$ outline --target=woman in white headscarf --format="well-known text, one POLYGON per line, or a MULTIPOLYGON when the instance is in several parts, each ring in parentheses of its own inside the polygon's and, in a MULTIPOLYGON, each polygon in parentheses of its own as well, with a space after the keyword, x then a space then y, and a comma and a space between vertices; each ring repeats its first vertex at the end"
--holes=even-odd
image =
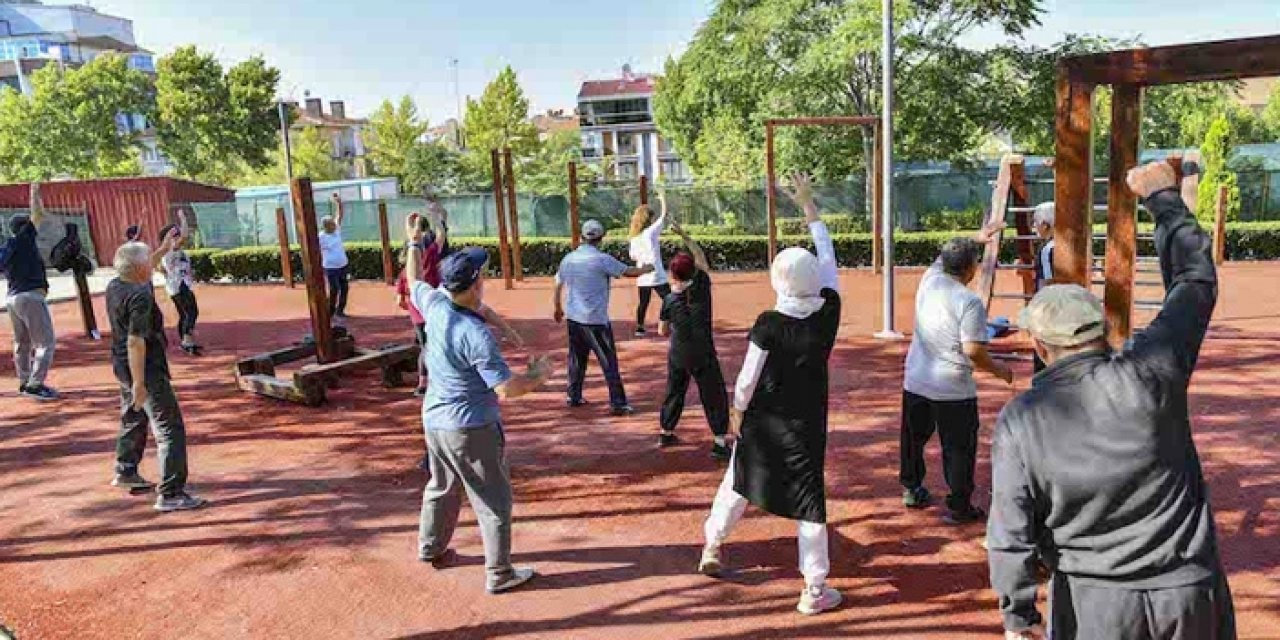
POLYGON ((803 210, 818 255, 797 247, 778 253, 771 269, 771 282, 778 296, 775 309, 760 314, 750 334, 750 345, 736 387, 731 416, 731 429, 738 437, 730 466, 719 489, 705 527, 706 542, 699 569, 703 574, 716 575, 721 571, 720 546, 749 503, 775 515, 798 521, 800 568, 806 583, 797 608, 803 614, 815 614, 835 608, 843 600, 839 592, 825 585, 829 567, 824 478, 828 404, 828 361, 839 325, 841 305, 834 249, 829 232, 819 217, 808 177, 796 175, 789 195, 803 210))

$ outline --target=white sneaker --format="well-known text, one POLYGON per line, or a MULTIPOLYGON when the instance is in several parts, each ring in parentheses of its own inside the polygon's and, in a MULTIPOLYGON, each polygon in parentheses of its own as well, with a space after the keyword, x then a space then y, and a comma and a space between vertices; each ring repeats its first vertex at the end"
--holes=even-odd
POLYGON ((841 603, 843 598, 839 591, 823 585, 809 586, 803 590, 797 609, 802 615, 814 615, 837 608, 841 603))
POLYGON ((722 570, 722 565, 720 557, 720 547, 709 545, 704 547, 698 569, 699 573, 709 576, 718 576, 722 570))
POLYGON ((526 583, 536 576, 534 568, 524 568, 515 568, 510 576, 502 582, 488 586, 487 591, 491 594, 497 594, 512 590, 526 583))

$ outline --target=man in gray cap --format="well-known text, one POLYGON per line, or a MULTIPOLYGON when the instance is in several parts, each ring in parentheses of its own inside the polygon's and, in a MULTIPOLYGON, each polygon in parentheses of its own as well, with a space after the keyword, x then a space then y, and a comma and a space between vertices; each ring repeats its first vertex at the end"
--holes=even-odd
POLYGON ((621 277, 636 277, 653 271, 654 266, 630 267, 599 249, 606 230, 597 220, 589 220, 582 225, 581 235, 584 242, 562 260, 557 273, 554 295, 554 317, 557 323, 567 319, 569 344, 567 404, 572 408, 585 404, 582 394, 588 352, 594 352, 601 366, 609 391, 613 415, 631 415, 634 411, 628 403, 619 370, 615 342, 608 311, 611 279, 621 277), (568 290, 567 301, 562 304, 564 289, 568 290))
POLYGON ((1007 405, 999 419, 993 443, 993 498, 988 530, 990 577, 1003 615, 1007 638, 1043 638, 1042 619, 1036 608, 1037 568, 1043 563, 1054 573, 1049 594, 1050 626, 1054 640, 1123 638, 1127 640, 1164 639, 1222 640, 1236 637, 1231 595, 1220 562, 1213 515, 1189 423, 1187 390, 1217 297, 1217 278, 1210 254, 1210 241, 1181 199, 1173 170, 1162 162, 1131 170, 1127 182, 1156 220, 1155 242, 1167 291, 1162 313, 1120 353, 1107 346, 1103 306, 1096 296, 1078 285, 1047 286, 1024 311, 1021 320, 1048 367, 1034 378, 1032 388, 1007 405))

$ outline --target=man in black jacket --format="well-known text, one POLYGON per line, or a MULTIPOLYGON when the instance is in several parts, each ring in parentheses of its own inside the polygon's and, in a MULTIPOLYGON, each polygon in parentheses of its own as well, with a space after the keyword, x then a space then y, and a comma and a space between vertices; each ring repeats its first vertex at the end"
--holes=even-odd
POLYGON ((1213 515, 1189 423, 1187 390, 1217 297, 1217 281, 1208 238, 1181 199, 1173 170, 1160 162, 1131 170, 1127 182, 1156 219, 1155 239, 1167 293, 1162 313, 1119 354, 1107 349, 1102 303, 1086 289, 1071 284, 1046 287, 1024 311, 1021 324, 1032 333, 1037 351, 1049 366, 1035 378, 1031 389, 1011 402, 1000 415, 993 444, 993 498, 988 534, 990 572, 1009 638, 1042 638, 1042 620, 1036 609, 1037 568, 1042 562, 1053 571, 1050 593, 1050 627, 1054 640, 1123 638, 1137 640, 1152 638, 1216 640, 1236 638, 1232 598, 1220 562, 1213 515))

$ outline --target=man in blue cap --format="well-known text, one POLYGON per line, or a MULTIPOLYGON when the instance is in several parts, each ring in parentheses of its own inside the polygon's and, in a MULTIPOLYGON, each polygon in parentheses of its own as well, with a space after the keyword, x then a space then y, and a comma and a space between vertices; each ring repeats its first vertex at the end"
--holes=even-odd
POLYGON ((538 389, 552 372, 546 357, 533 358, 525 375, 514 376, 503 358, 498 343, 486 325, 483 271, 489 255, 482 248, 470 247, 458 250, 439 263, 441 286, 435 289, 421 280, 421 232, 416 212, 405 222, 410 244, 406 264, 407 278, 411 285, 410 301, 421 314, 426 325, 425 361, 430 379, 422 409, 431 478, 424 490, 419 539, 419 559, 443 569, 454 555, 448 547, 459 517, 463 490, 467 494, 483 537, 488 592, 495 594, 514 589, 534 577, 534 569, 513 567, 510 558, 513 494, 504 457, 505 440, 498 401, 513 399, 538 389))

